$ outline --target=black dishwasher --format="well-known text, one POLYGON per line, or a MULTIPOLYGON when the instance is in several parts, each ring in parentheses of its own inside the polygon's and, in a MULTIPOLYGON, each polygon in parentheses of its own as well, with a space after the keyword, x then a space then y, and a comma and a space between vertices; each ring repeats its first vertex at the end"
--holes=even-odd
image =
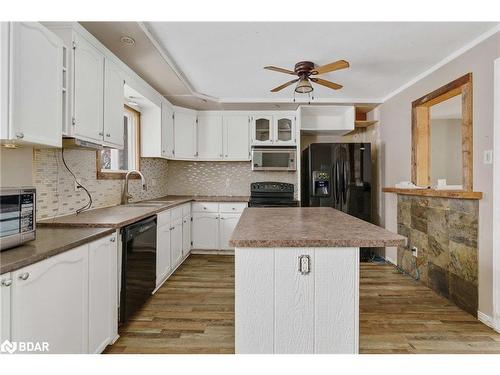
POLYGON ((120 322, 124 323, 138 310, 151 295, 156 285, 156 215, 122 228, 122 264, 121 287, 120 310, 120 322))

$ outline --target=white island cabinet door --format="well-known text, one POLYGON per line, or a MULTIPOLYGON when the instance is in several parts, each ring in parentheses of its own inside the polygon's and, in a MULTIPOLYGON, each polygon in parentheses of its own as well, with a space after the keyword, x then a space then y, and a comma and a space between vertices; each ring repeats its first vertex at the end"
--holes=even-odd
POLYGON ((117 263, 118 250, 117 246, 116 235, 114 234, 93 242, 89 244, 89 353, 97 354, 102 352, 112 341, 117 335, 117 328, 118 319, 117 315, 118 299, 117 274, 117 263))
POLYGON ((122 72, 115 62, 109 59, 105 59, 104 102, 104 144, 113 148, 123 149, 124 145, 124 82, 122 72))
POLYGON ((75 128, 75 134, 86 140, 98 143, 102 143, 104 138, 103 119, 104 92, 103 87, 104 57, 99 50, 84 38, 75 32, 74 65, 74 106, 75 128))
POLYGON ((216 213, 198 213, 193 213, 192 232, 193 249, 214 250, 220 248, 218 247, 219 227, 219 215, 216 213))
POLYGON ((10 63, 11 80, 9 85, 10 91, 10 125, 9 138, 40 145, 60 147, 62 139, 62 120, 63 116, 62 107, 63 48, 62 40, 51 31, 38 23, 32 22, 12 22, 10 41, 11 46, 10 63))
POLYGON ((204 115, 198 117, 197 135, 198 143, 198 158, 202 160, 220 160, 223 158, 222 139, 222 132, 223 124, 221 115, 204 115))
POLYGON ((88 353, 88 245, 84 245, 71 250, 18 270, 12 273, 11 334, 12 341, 47 342, 49 346, 49 353, 88 353))
POLYGON ((11 295, 12 277, 11 273, 7 273, 0 275, 0 343, 2 343, 6 340, 11 340, 10 329, 11 295))
POLYGON ((224 149, 224 160, 241 160, 243 161, 250 160, 250 117, 247 115, 225 115, 224 118, 223 139, 224 149))

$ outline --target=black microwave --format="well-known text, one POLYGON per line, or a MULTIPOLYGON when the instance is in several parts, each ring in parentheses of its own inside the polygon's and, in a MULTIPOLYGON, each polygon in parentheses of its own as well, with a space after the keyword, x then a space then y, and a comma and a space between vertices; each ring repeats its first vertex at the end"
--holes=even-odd
POLYGON ((35 188, 0 188, 0 251, 5 250, 35 239, 36 219, 36 212, 35 208, 36 200, 36 192, 35 188))

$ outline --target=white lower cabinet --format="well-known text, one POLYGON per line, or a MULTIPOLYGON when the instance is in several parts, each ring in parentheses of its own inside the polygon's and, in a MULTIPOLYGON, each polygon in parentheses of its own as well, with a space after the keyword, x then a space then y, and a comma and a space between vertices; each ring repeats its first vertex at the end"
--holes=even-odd
POLYGON ((11 340, 10 329, 10 322, 11 300, 11 293, 12 277, 11 273, 5 273, 0 276, 0 343, 2 343, 6 340, 11 340))
POLYGON ((89 244, 89 347, 88 352, 96 354, 102 352, 110 342, 111 342, 117 337, 118 321, 118 276, 117 272, 118 268, 118 251, 116 243, 116 236, 112 236, 103 238, 89 244))
POLYGON ((1 275, 1 340, 9 339, 13 342, 28 342, 39 343, 43 347, 44 342, 48 343, 48 353, 100 353, 117 335, 118 319, 117 315, 118 299, 118 252, 116 235, 112 234, 90 243, 75 248, 7 274, 1 275))
POLYGON ((192 233, 192 238, 193 244, 192 246, 194 249, 207 250, 219 249, 218 239, 219 227, 219 213, 201 212, 193 212, 192 233))
POLYGON ((171 230, 170 221, 167 223, 157 227, 157 258, 156 285, 159 286, 168 275, 172 267, 171 258, 171 230))
POLYGON ((183 258, 183 254, 182 250, 183 246, 183 239, 182 237, 183 233, 182 226, 183 222, 181 217, 172 223, 171 230, 171 253, 172 265, 176 268, 181 262, 183 258))
POLYGON ((192 248, 202 250, 232 250, 233 248, 229 246, 229 240, 247 203, 241 202, 213 203, 215 202, 196 202, 191 206, 193 207, 192 236, 192 248))
POLYGON ((230 250, 234 248, 229 245, 229 240, 240 218, 241 214, 221 213, 220 218, 220 248, 223 250, 230 250))
POLYGON ((182 248, 182 256, 184 257, 190 252, 191 246, 191 217, 190 215, 183 217, 182 229, 183 233, 182 234, 183 243, 182 248))
POLYGON ((88 245, 84 245, 74 249, 18 270, 12 273, 13 283, 11 293, 11 340, 15 342, 29 342, 38 341, 49 342, 49 353, 88 353, 89 328, 88 314, 89 296, 88 245))

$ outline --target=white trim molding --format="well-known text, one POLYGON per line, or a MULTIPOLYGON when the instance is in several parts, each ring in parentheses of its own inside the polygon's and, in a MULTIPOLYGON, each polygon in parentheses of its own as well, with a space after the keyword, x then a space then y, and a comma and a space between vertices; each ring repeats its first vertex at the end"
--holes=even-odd
POLYGON ((482 34, 478 37, 463 46, 459 49, 452 53, 436 64, 427 70, 418 75, 414 78, 389 94, 382 99, 381 102, 385 102, 421 80, 466 52, 498 32, 500 32, 500 23, 491 29, 482 34))
POLYGON ((477 317, 479 321, 487 326, 500 333, 500 326, 499 324, 495 324, 495 322, 492 317, 486 314, 481 312, 482 311, 477 311, 477 317))
POLYGON ((493 245, 493 260, 492 264, 493 272, 493 324, 500 330, 500 57, 494 63, 494 100, 493 149, 493 217, 492 221, 493 245))

